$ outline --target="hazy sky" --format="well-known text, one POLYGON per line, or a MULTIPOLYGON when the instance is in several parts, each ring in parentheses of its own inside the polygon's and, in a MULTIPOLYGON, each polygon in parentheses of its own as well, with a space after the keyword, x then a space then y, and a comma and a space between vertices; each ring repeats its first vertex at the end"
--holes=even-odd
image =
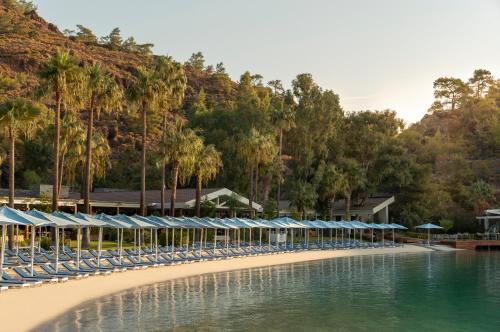
POLYGON ((310 72, 322 88, 335 90, 340 96, 345 111, 392 108, 409 123, 420 119, 433 101, 432 81, 439 76, 452 76, 468 79, 476 68, 489 69, 496 77, 500 77, 500 0, 309 0, 142 0, 35 0, 40 14, 63 30, 81 24, 91 28, 99 36, 107 34, 113 27, 120 27, 123 37, 133 36, 141 43, 150 42, 155 44, 154 53, 171 55, 178 61, 185 61, 193 52, 202 51, 208 64, 223 62, 231 77, 236 80, 246 70, 263 75, 265 80, 280 79, 288 86, 297 73, 310 72))

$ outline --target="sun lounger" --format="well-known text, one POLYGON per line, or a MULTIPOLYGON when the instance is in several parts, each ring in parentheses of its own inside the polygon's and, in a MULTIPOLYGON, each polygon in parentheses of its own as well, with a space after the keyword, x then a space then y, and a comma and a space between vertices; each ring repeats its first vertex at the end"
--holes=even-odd
POLYGON ((8 273, 4 271, 2 274, 2 278, 1 282, 14 283, 23 282, 27 283, 31 285, 35 285, 37 286, 42 284, 42 281, 39 280, 35 278, 16 278, 12 276, 8 273))
POLYGON ((53 275, 59 277, 67 277, 73 279, 87 278, 90 274, 86 273, 71 272, 69 271, 60 269, 56 272, 55 268, 51 265, 40 265, 40 268, 45 272, 50 275, 53 275))
POLYGON ((66 262, 65 262, 61 264, 63 265, 62 266, 70 272, 77 273, 83 273, 88 274, 99 275, 100 273, 100 271, 92 269, 88 269, 81 266, 83 265, 78 266, 80 267, 78 268, 70 263, 66 262))
POLYGON ((58 278, 49 276, 42 276, 33 274, 33 276, 31 276, 31 274, 26 268, 22 267, 14 267, 13 269, 22 279, 32 281, 54 282, 58 282, 59 280, 58 278))

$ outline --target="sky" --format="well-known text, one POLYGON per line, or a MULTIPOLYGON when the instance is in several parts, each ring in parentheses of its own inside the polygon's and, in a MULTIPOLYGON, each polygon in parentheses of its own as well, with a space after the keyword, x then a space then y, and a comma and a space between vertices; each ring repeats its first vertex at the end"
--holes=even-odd
POLYGON ((347 111, 394 109, 407 123, 417 122, 433 102, 433 81, 440 76, 452 76, 467 80, 476 68, 489 69, 495 77, 500 77, 500 0, 230 0, 47 0, 35 0, 39 13, 47 20, 57 25, 60 30, 74 29, 77 23, 92 29, 97 36, 107 35, 114 27, 119 27, 124 38, 132 36, 140 43, 153 42, 155 54, 167 54, 182 62, 186 61, 193 52, 202 51, 208 65, 223 62, 228 73, 236 81, 244 71, 261 74, 266 81, 280 79, 288 87, 298 73, 311 73, 318 84, 339 94, 342 106, 347 111))

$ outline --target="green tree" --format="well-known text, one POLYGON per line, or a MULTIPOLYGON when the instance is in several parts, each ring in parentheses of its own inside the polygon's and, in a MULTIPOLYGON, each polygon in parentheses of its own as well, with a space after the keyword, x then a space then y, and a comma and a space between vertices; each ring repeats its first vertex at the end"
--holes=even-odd
POLYGON ((476 216, 480 216, 489 206, 489 200, 491 200, 493 196, 493 192, 491 187, 488 183, 483 180, 480 180, 473 183, 469 188, 469 201, 473 206, 476 216))
MULTIPOLYGON (((0 104, 0 125, 3 131, 9 139, 9 206, 14 208, 15 184, 15 154, 16 141, 20 133, 29 136, 33 134, 37 128, 38 121, 43 113, 43 106, 32 102, 26 99, 10 99, 5 101, 0 104)), ((9 248, 13 248, 13 238, 14 230, 13 226, 9 226, 8 230, 9 234, 9 238, 8 242, 9 248)))
POLYGON ((469 79, 468 83, 476 99, 479 99, 484 96, 493 83, 493 77, 490 71, 483 69, 478 69, 473 72, 473 77, 469 79))
POLYGON ((459 107, 468 93, 468 87, 461 79, 449 77, 441 77, 436 80, 433 85, 434 89, 434 94, 435 98, 441 101, 443 105, 449 105, 449 110, 453 112, 459 107))
POLYGON ((176 196, 178 180, 182 183, 189 179, 195 170, 196 161, 203 147, 203 140, 198 136, 194 130, 185 127, 178 119, 176 122, 167 132, 162 143, 162 147, 166 154, 161 157, 160 162, 168 164, 171 164, 172 170, 171 191, 172 189, 170 208, 171 216, 175 216, 175 210, 176 196))
POLYGON ((298 211, 300 211, 302 219, 306 218, 307 209, 314 207, 314 205, 318 197, 318 195, 314 184, 304 181, 299 179, 299 180, 292 182, 292 186, 290 192, 290 199, 291 205, 296 207, 298 211))
POLYGON ((344 195, 346 202, 346 219, 350 221, 350 215, 352 195, 355 190, 361 189, 365 186, 366 182, 366 178, 362 168, 356 160, 352 159, 345 159, 340 163, 340 168, 345 178, 344 195))
POLYGON ((78 68, 75 61, 68 52, 57 51, 56 54, 45 63, 43 65, 39 75, 42 80, 42 92, 48 93, 52 93, 54 97, 54 141, 53 156, 54 160, 53 175, 53 187, 52 208, 54 212, 58 209, 59 195, 59 167, 60 153, 59 149, 60 131, 60 122, 61 108, 64 101, 74 93, 72 87, 78 72, 78 68))
POLYGON ((144 217, 147 213, 146 198, 145 194, 146 188, 146 161, 147 139, 147 119, 148 113, 157 113, 159 110, 158 105, 158 101, 161 88, 158 78, 154 70, 140 66, 135 74, 135 79, 128 88, 128 99, 139 107, 141 114, 142 133, 141 164, 140 181, 141 185, 140 192, 140 212, 144 217))
POLYGON ((117 27, 111 31, 109 35, 101 38, 101 43, 113 50, 117 50, 121 49, 123 41, 122 36, 121 38, 121 33, 120 29, 117 27))
MULTIPOLYGON (((170 112, 181 106, 184 98, 186 86, 186 78, 183 66, 179 63, 174 61, 169 57, 159 57, 154 68, 159 80, 158 106, 163 112, 163 139, 167 134, 168 127, 167 125, 170 112)), ((165 215, 165 205, 166 169, 165 158, 160 166, 161 172, 161 215, 165 215)), ((166 155, 166 151, 161 151, 162 155, 166 155)))
POLYGON ((113 110, 120 111, 123 95, 122 91, 114 78, 106 72, 106 71, 99 63, 95 63, 85 68, 84 85, 85 102, 87 113, 87 129, 85 142, 86 148, 85 163, 83 183, 83 187, 84 209, 85 213, 90 213, 90 195, 92 179, 91 175, 92 157, 92 141, 94 136, 93 132, 94 124, 94 112, 98 116, 101 111, 108 112, 113 110))
POLYGON ((330 208, 329 211, 330 220, 333 220, 334 216, 334 204, 338 194, 343 194, 345 190, 348 185, 346 175, 333 164, 328 164, 322 163, 318 169, 318 174, 316 175, 320 178, 318 180, 319 184, 318 186, 321 197, 327 201, 330 208))
POLYGON ((217 151, 213 145, 204 146, 202 150, 195 160, 194 173, 196 177, 196 215, 200 218, 201 206, 201 196, 202 186, 205 185, 216 176, 219 171, 222 167, 222 161, 221 157, 220 152, 217 151))
POLYGON ((92 30, 82 25, 78 24, 76 26, 78 30, 75 35, 75 39, 83 43, 88 44, 95 44, 99 43, 97 38, 92 31, 92 30))

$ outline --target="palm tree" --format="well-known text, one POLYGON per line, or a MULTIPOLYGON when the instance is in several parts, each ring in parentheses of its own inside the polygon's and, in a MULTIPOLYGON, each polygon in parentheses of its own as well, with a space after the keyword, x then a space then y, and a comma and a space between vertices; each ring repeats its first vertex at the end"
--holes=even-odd
POLYGON ((53 148, 54 152, 53 185, 52 210, 55 211, 58 209, 59 192, 59 180, 60 140, 60 117, 62 104, 68 97, 72 91, 71 86, 75 79, 78 69, 75 61, 68 52, 63 52, 57 51, 55 55, 48 60, 43 66, 39 74, 42 81, 42 87, 45 92, 54 94, 54 143, 53 148))
POLYGON ((161 146, 166 153, 162 157, 160 162, 167 164, 171 163, 172 171, 171 195, 170 210, 171 216, 175 216, 175 210, 177 183, 179 179, 183 182, 188 179, 193 173, 195 169, 196 160, 202 150, 203 144, 203 140, 198 136, 194 130, 184 127, 181 121, 177 120, 170 130, 167 130, 164 140, 161 146))
POLYGON ((99 63, 95 63, 85 68, 85 87, 87 91, 89 101, 87 110, 87 123, 85 163, 83 183, 84 213, 90 213, 90 195, 92 179, 92 167, 93 161, 92 159, 93 153, 92 149, 93 145, 92 143, 94 138, 93 133, 93 126, 94 112, 98 116, 101 111, 108 111, 112 109, 120 109, 123 95, 122 91, 114 78, 105 71, 99 63))
POLYGON ((272 119, 274 124, 278 131, 278 139, 279 145, 278 149, 279 175, 277 185, 277 197, 278 215, 279 213, 279 204, 281 193, 281 187, 282 179, 281 174, 283 171, 283 135, 285 131, 288 131, 295 126, 295 115, 293 107, 293 97, 290 91, 284 91, 280 81, 272 81, 268 84, 274 88, 274 94, 277 99, 275 103, 276 105, 272 112, 272 119))
MULTIPOLYGON (((163 138, 165 138, 167 128, 168 118, 170 111, 180 106, 184 98, 187 80, 183 67, 180 63, 173 61, 172 58, 167 56, 168 57, 159 57, 156 63, 155 70, 160 80, 160 91, 158 98, 159 108, 163 110, 163 138)), ((161 216, 165 215, 165 198, 166 176, 166 165, 164 160, 160 166, 161 170, 161 216)), ((165 151, 160 152, 165 155, 165 151)))
POLYGON ((360 164, 356 160, 352 159, 346 159, 341 162, 341 170, 345 179, 343 191, 346 202, 346 219, 350 221, 350 216, 351 200, 353 191, 360 189, 364 187, 366 183, 366 177, 360 164))
POLYGON ((339 170, 335 165, 327 165, 325 168, 322 181, 321 182, 322 187, 324 196, 329 201, 330 207, 330 219, 333 220, 334 205, 336 198, 339 193, 343 193, 348 185, 346 175, 339 170))
POLYGON ((195 163, 195 167, 194 173, 196 176, 196 215, 200 218, 201 204, 201 195, 202 185, 214 178, 222 167, 222 161, 220 152, 216 150, 214 145, 203 146, 203 149, 197 157, 195 163))
POLYGON ((129 87, 128 92, 128 96, 130 100, 139 106, 141 114, 142 130, 141 172, 140 205, 140 211, 141 215, 145 216, 147 211, 145 194, 146 188, 146 159, 147 123, 147 117, 148 113, 158 111, 158 105, 159 93, 161 90, 160 82, 154 70, 143 67, 139 67, 135 75, 135 80, 129 87))
MULTIPOLYGON (((32 102, 23 98, 19 98, 15 99, 8 99, 0 104, 0 125, 5 132, 6 132, 9 139, 9 206, 14 208, 15 184, 15 144, 19 133, 23 133, 28 137, 32 135, 37 128, 37 123, 40 118, 44 108, 43 106, 32 102)), ((9 235, 8 240, 9 249, 13 247, 13 238, 14 230, 13 226, 9 226, 8 230, 9 235)))
POLYGON ((257 185, 258 180, 258 167, 260 163, 267 165, 272 162, 277 153, 273 138, 268 135, 264 135, 254 128, 252 128, 246 135, 242 137, 240 144, 240 152, 250 171, 249 208, 253 216, 253 210, 252 205, 256 188, 254 190, 254 178, 257 185))

